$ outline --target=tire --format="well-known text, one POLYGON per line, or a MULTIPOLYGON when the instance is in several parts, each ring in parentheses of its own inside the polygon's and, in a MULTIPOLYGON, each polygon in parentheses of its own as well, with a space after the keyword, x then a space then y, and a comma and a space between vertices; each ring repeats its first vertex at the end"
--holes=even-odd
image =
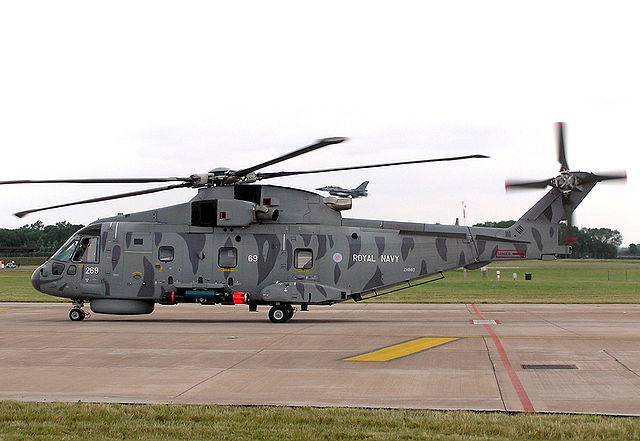
POLYGON ((292 306, 288 305, 287 310, 287 317, 286 321, 290 320, 293 316, 295 312, 295 310, 292 306))
POLYGON ((275 305, 270 309, 269 314, 269 318, 272 323, 283 323, 287 321, 289 317, 287 307, 280 305, 275 305))
POLYGON ((85 316, 85 312, 80 309, 74 308, 69 312, 69 316, 70 320, 75 321, 80 321, 84 320, 85 316))

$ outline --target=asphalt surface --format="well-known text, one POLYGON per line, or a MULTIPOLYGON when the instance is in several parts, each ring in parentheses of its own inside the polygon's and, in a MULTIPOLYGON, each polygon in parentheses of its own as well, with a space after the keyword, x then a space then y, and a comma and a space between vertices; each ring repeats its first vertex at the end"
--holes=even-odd
POLYGON ((538 412, 565 412, 640 415, 640 305, 499 305, 443 304, 434 305, 348 304, 312 308, 307 312, 298 312, 288 324, 270 324, 265 307, 252 314, 244 307, 186 305, 158 306, 153 314, 145 316, 112 316, 95 314, 83 322, 70 322, 67 315, 71 305, 2 303, 0 307, 0 400, 154 403, 206 403, 252 405, 289 405, 488 410, 538 412))

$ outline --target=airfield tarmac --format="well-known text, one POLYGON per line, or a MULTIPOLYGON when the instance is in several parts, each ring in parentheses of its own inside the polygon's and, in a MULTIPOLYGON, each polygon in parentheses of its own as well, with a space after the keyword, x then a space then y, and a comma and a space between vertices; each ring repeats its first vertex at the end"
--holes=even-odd
POLYGON ((158 306, 151 316, 111 316, 95 314, 83 322, 68 321, 69 304, 1 303, 0 308, 0 396, 1 400, 143 403, 207 403, 245 405, 290 405, 483 410, 494 411, 556 412, 640 415, 640 305, 601 305, 343 304, 330 307, 311 307, 309 312, 298 312, 287 324, 271 324, 264 306, 256 313, 249 313, 246 308, 196 305, 158 306))

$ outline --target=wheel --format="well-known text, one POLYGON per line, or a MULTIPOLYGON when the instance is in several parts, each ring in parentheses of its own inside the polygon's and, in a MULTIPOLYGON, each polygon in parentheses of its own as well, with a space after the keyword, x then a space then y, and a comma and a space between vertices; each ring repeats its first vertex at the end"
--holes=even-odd
POLYGON ((69 312, 69 316, 70 320, 75 321, 80 321, 84 320, 85 316, 85 315, 84 311, 80 309, 74 308, 69 312))
POLYGON ((272 323, 283 323, 287 321, 289 317, 288 310, 285 306, 281 305, 275 305, 270 309, 269 314, 269 318, 272 323))
POLYGON ((288 305, 286 309, 287 311, 287 316, 286 321, 290 320, 293 316, 295 312, 295 309, 290 305, 288 305))

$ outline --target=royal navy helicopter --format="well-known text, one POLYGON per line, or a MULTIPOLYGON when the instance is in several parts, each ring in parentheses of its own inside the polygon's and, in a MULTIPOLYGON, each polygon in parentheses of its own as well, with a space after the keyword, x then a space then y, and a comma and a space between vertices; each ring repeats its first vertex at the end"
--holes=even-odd
POLYGON ((592 188, 600 181, 625 178, 624 173, 602 174, 570 171, 565 156, 563 126, 558 124, 558 151, 561 168, 559 176, 541 181, 510 183, 510 188, 552 188, 511 227, 504 229, 347 218, 341 213, 351 208, 352 198, 324 197, 310 191, 256 183, 269 178, 347 170, 480 158, 486 156, 474 155, 305 171, 259 172, 263 168, 326 146, 343 142, 347 138, 328 138, 274 159, 240 170, 221 168, 187 177, 35 180, 5 181, 0 184, 39 183, 125 183, 178 182, 166 186, 68 203, 15 213, 20 217, 37 211, 140 195, 186 187, 199 189, 197 195, 187 203, 96 220, 76 233, 50 258, 32 273, 32 285, 39 291, 50 295, 72 299, 71 320, 80 321, 90 314, 82 308, 87 300, 92 312, 107 314, 149 314, 157 304, 172 305, 183 303, 247 305, 250 312, 262 305, 270 306, 269 319, 276 324, 292 319, 297 306, 304 312, 311 305, 329 305, 352 299, 358 301, 442 278, 443 272, 462 267, 473 270, 491 262, 531 259, 554 260, 560 254, 569 254, 569 246, 558 244, 559 222, 567 219, 592 188))

